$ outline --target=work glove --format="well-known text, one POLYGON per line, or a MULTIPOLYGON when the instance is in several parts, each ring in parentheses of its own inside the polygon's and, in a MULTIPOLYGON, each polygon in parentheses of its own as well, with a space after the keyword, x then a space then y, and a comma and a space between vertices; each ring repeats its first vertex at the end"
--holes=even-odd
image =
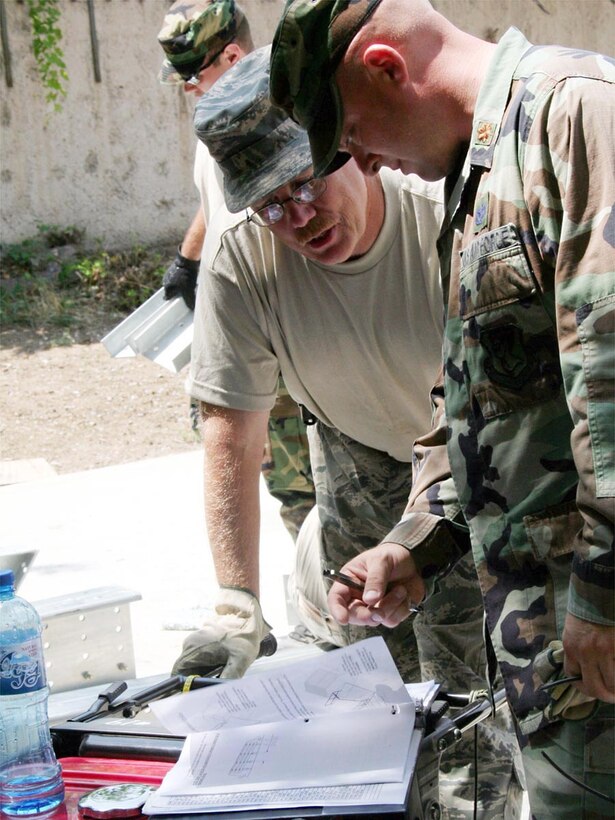
MULTIPOLYGON (((581 692, 570 682, 551 687, 547 690, 551 700, 549 704, 544 711, 547 718, 552 721, 557 719, 580 720, 589 717, 597 705, 597 701, 581 692)), ((537 655, 534 661, 534 668, 542 681, 547 684, 566 676, 563 670, 564 658, 564 649, 561 641, 555 640, 550 642, 547 648, 537 655)))
POLYGON ((175 661, 172 671, 172 675, 208 675, 215 667, 224 666, 220 678, 240 678, 261 652, 261 642, 271 631, 270 625, 264 620, 258 599, 247 590, 228 587, 221 587, 215 607, 215 615, 199 630, 188 635, 183 644, 181 656, 175 661))
POLYGON ((190 310, 194 310, 195 306, 195 294, 199 269, 201 261, 189 259, 183 256, 178 248, 175 259, 164 274, 162 282, 165 299, 169 300, 178 296, 182 297, 185 303, 190 310))

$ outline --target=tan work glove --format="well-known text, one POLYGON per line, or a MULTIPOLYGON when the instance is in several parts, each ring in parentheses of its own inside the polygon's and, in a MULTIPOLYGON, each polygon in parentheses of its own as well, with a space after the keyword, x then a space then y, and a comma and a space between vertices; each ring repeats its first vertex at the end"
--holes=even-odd
MULTIPOLYGON (((587 718, 597 705, 596 700, 583 694, 571 683, 565 683, 552 687, 548 691, 551 701, 544 711, 547 718, 552 721, 559 718, 569 720, 581 720, 587 718)), ((547 648, 537 655, 534 662, 534 667, 544 684, 564 676, 563 666, 564 662, 564 649, 561 641, 557 640, 550 642, 547 648)))
POLYGON ((220 678, 240 678, 259 654, 261 641, 271 630, 270 625, 264 620, 258 599, 247 590, 221 586, 215 607, 216 615, 206 622, 201 629, 188 635, 183 644, 182 653, 173 665, 172 674, 191 675, 208 675, 215 667, 224 666, 220 678))

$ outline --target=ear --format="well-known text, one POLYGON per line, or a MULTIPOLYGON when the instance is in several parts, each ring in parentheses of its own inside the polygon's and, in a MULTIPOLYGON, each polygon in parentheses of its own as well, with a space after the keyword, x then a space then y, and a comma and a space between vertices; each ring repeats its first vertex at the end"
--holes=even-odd
POLYGON ((408 69, 405 60, 398 50, 392 47, 384 44, 375 43, 368 46, 363 53, 362 58, 363 65, 370 74, 375 75, 380 74, 398 83, 403 83, 409 78, 408 69))
POLYGON ((223 52, 223 57, 227 62, 229 67, 233 65, 237 62, 244 56, 244 52, 238 44, 234 42, 228 44, 225 48, 223 52))

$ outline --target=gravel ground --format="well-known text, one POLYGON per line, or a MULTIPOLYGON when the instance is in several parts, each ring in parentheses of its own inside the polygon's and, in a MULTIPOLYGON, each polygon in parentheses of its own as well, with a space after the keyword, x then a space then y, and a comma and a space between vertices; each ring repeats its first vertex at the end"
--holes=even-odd
POLYGON ((97 340, 115 324, 107 322, 82 333, 80 338, 68 344, 60 337, 54 337, 26 329, 11 329, 0 332, 0 461, 44 458, 60 474, 79 471, 191 450, 200 447, 197 434, 191 429, 188 398, 183 389, 184 375, 172 373, 141 357, 113 359, 97 340))

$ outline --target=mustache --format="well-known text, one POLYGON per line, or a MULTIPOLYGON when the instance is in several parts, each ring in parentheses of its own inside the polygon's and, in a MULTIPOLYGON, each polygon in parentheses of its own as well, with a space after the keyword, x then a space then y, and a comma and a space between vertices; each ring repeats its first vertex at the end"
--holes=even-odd
POLYGON ((296 229, 295 234, 296 238, 301 245, 305 245, 313 239, 332 227, 336 224, 335 219, 331 216, 317 214, 306 226, 296 229))

